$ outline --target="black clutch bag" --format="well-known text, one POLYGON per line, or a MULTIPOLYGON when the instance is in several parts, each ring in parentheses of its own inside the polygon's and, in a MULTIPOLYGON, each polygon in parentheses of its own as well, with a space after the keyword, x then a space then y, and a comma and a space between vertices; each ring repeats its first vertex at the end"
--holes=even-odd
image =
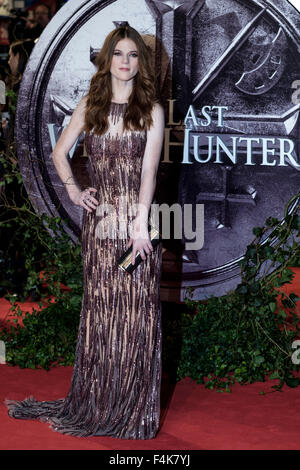
MULTIPOLYGON (((132 244, 123 254, 118 260, 117 263, 120 269, 127 272, 127 273, 132 274, 132 273, 143 260, 139 251, 136 252, 135 261, 134 266, 132 263, 132 244)), ((157 246, 161 239, 160 236, 159 231, 155 228, 154 227, 150 229, 150 226, 149 229, 150 233, 149 234, 151 243, 154 249, 157 246)), ((148 256, 147 253, 146 256, 148 256)))

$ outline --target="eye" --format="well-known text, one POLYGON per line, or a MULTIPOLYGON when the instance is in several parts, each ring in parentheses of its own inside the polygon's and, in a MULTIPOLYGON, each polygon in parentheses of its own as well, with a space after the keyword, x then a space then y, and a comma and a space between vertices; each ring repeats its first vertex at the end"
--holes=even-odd
POLYGON ((131 55, 134 57, 138 57, 137 53, 132 53, 131 55))
POLYGON ((118 51, 116 51, 112 54, 115 55, 120 55, 120 52, 118 51))

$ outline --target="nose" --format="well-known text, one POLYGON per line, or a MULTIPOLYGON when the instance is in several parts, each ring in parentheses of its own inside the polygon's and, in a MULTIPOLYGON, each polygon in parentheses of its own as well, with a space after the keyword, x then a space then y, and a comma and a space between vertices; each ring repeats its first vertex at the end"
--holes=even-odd
POLYGON ((124 53, 123 58, 123 63, 128 63, 129 61, 129 59, 126 53, 125 55, 124 53))

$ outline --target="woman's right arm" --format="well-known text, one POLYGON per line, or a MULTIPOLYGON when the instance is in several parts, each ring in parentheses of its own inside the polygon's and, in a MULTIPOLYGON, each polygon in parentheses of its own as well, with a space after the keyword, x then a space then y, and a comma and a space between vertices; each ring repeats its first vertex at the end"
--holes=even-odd
MULTIPOLYGON (((71 200, 76 204, 86 208, 90 212, 91 212, 90 208, 96 208, 93 204, 98 204, 97 200, 90 195, 88 203, 84 202, 86 196, 77 184, 74 177, 67 157, 70 150, 73 146, 76 140, 84 130, 84 122, 86 101, 87 97, 85 95, 79 102, 72 115, 68 125, 61 134, 56 144, 52 154, 53 163, 60 178, 64 184, 71 200)), ((95 188, 89 188, 87 189, 96 191, 95 188)))

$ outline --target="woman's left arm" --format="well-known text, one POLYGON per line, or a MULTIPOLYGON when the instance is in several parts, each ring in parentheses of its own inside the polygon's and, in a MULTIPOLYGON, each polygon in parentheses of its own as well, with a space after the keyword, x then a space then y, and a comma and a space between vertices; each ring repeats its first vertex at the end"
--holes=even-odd
POLYGON ((148 255, 153 249, 150 239, 148 229, 148 217, 156 186, 156 178, 159 165, 164 137, 164 130, 165 126, 164 111, 163 107, 158 102, 153 106, 152 115, 153 123, 151 127, 147 132, 147 140, 142 164, 140 189, 139 193, 138 208, 136 216, 134 220, 132 236, 127 246, 128 248, 133 243, 132 254, 132 263, 134 264, 136 252, 139 251, 143 260, 146 259, 145 251, 148 255))

